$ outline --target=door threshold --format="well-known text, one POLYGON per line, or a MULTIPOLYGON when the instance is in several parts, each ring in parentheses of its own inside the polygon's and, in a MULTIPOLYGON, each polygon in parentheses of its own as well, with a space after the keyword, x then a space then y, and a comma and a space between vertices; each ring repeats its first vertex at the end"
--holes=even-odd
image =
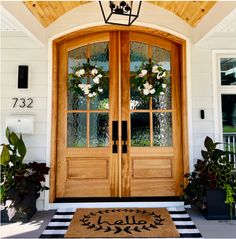
POLYGON ((102 203, 109 202, 141 202, 139 201, 148 202, 165 202, 163 201, 170 202, 177 201, 181 202, 182 200, 177 196, 158 196, 156 197, 71 197, 57 198, 55 199, 55 203, 91 203, 104 202, 102 203))
POLYGON ((70 208, 127 208, 125 207, 132 208, 147 208, 168 207, 184 207, 184 202, 179 199, 179 197, 159 197, 157 198, 142 198, 143 200, 136 198, 128 198, 125 202, 124 200, 126 199, 122 198, 112 198, 108 198, 111 200, 107 201, 101 201, 101 197, 97 202, 93 197, 93 202, 91 199, 87 201, 86 202, 83 198, 83 201, 79 201, 74 199, 74 201, 70 201, 68 200, 66 201, 61 199, 59 200, 57 199, 55 203, 53 203, 49 204, 49 209, 70 208), (165 199, 164 198, 169 200, 162 200, 160 199, 165 199), (119 199, 119 201, 116 200, 119 199))

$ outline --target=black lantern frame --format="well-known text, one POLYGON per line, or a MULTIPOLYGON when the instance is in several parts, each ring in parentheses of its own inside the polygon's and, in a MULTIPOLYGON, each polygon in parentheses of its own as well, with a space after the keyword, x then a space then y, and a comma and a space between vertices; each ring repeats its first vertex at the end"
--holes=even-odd
POLYGON ((115 1, 103 1, 105 3, 109 3, 110 12, 106 15, 104 10, 103 7, 102 1, 100 1, 99 0, 99 5, 100 5, 103 16, 105 23, 109 24, 120 25, 130 26, 134 21, 138 18, 142 2, 143 1, 136 1, 138 5, 136 11, 136 13, 133 13, 133 1, 128 1, 130 3, 127 3, 127 1, 122 1, 121 0, 119 4, 116 4, 115 1), (127 19, 127 24, 123 23, 117 22, 112 21, 111 19, 113 15, 120 15, 125 16, 128 20, 127 19))

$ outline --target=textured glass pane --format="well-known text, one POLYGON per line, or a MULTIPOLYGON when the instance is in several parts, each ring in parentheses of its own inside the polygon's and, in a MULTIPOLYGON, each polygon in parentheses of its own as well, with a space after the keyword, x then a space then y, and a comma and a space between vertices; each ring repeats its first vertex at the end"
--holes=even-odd
POLYGON ((169 113, 153 113, 153 145, 156 146, 164 146, 162 147, 172 146, 172 114, 168 112, 169 113))
MULTIPOLYGON (((143 63, 148 61, 148 45, 143 43, 133 42, 131 42, 130 47, 130 66, 131 78, 135 76, 134 75, 133 72, 138 70, 139 68, 142 64, 143 63)), ((148 109, 149 107, 149 100, 148 98, 144 99, 140 98, 140 94, 136 86, 132 84, 132 80, 131 79, 130 92, 130 109, 148 109)))
POLYGON ((91 55, 90 60, 92 65, 95 65, 99 67, 102 67, 103 71, 108 72, 109 70, 109 43, 107 42, 101 42, 99 43, 95 43, 90 45, 90 49, 91 55))
POLYGON ((68 108, 69 110, 73 109, 80 110, 86 110, 86 100, 87 102, 86 96, 81 96, 75 93, 68 92, 68 108))
POLYGON ((221 84, 224 85, 236 85, 236 58, 222 58, 220 59, 221 77, 221 84))
POLYGON ((86 147, 86 113, 68 113, 67 118, 67 146, 70 147, 86 147))
POLYGON ((109 145, 109 118, 108 113, 91 113, 90 116, 90 147, 104 147, 109 145))
POLYGON ((140 66, 141 66, 143 62, 148 62, 148 45, 144 43, 135 42, 131 42, 130 45, 130 71, 132 72, 137 71, 140 66))
POLYGON ((226 133, 232 133, 236 135, 236 95, 222 95, 222 114, 223 128, 223 132, 226 133))
MULTIPOLYGON (((170 59, 170 52, 166 50, 156 46, 152 46, 152 61, 160 65, 170 73, 171 66, 170 59)), ((167 81, 167 85, 165 94, 160 96, 161 97, 153 97, 153 109, 171 109, 171 77, 168 77, 167 81)))
POLYGON ((166 50, 156 46, 152 46, 152 61, 159 64, 164 68, 169 71, 170 71, 171 67, 170 62, 170 52, 166 50))
POLYGON ((153 109, 171 109, 172 102, 171 101, 171 77, 168 77, 167 80, 167 84, 166 88, 165 93, 164 95, 156 96, 152 98, 153 109))
MULTIPOLYGON (((79 65, 83 65, 82 64, 87 62, 86 55, 86 46, 85 46, 74 49, 68 52, 68 74, 71 73, 73 73, 73 71, 71 68, 71 67, 79 65)), ((74 93, 73 93, 68 89, 68 109, 71 110, 85 110, 86 108, 86 97, 84 96, 79 96, 78 94, 74 93)), ((69 88, 70 83, 68 81, 68 88, 69 88)), ((86 83, 86 79, 85 82, 83 83, 86 83)))
POLYGON ((105 76, 105 79, 103 80, 104 84, 100 86, 103 90, 103 92, 99 94, 100 95, 91 99, 90 109, 95 110, 108 110, 109 108, 109 46, 108 42, 100 42, 102 43, 97 43, 90 45, 91 55, 91 64, 101 67, 104 72, 105 76))
POLYGON ((142 146, 150 146, 150 120, 149 113, 131 113, 131 146, 141 147, 142 146))
POLYGON ((137 95, 133 95, 131 98, 130 103, 130 108, 131 110, 140 109, 149 109, 149 99, 147 98, 143 99, 140 97, 140 93, 139 96, 137 92, 137 95))

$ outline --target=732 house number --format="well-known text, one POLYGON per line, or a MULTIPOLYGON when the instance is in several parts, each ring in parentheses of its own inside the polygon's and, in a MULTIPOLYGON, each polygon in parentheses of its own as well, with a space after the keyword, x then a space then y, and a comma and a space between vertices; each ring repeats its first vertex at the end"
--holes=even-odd
POLYGON ((22 108, 33 108, 33 99, 31 98, 12 98, 13 102, 13 108, 19 107, 22 108))

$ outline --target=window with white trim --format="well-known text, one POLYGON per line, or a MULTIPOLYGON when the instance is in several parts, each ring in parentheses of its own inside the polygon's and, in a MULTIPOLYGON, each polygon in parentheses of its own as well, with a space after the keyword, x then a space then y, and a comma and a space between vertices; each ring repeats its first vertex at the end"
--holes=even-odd
MULTIPOLYGON (((220 114, 218 115, 219 119, 219 122, 221 138, 224 143, 224 148, 235 153, 236 153, 236 55, 228 54, 230 55, 221 55, 217 57, 218 65, 218 73, 219 77, 218 86, 218 103, 219 108, 218 111, 220 114)), ((233 161, 236 169, 236 156, 234 155, 231 160, 233 161)))

